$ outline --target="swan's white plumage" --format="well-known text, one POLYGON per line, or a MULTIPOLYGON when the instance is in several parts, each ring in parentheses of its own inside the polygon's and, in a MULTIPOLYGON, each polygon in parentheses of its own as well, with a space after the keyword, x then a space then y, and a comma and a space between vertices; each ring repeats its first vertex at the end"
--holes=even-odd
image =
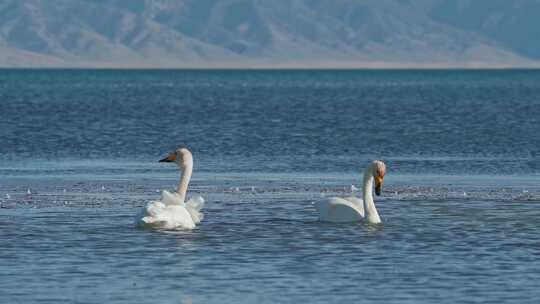
POLYGON ((321 221, 332 222, 350 222, 359 221, 364 218, 364 209, 363 202, 361 199, 354 197, 347 197, 343 198, 337 197, 333 197, 323 200, 319 201, 315 203, 315 207, 319 213, 319 218, 321 221))
POLYGON ((161 200, 149 202, 145 208, 143 208, 137 220, 137 224, 142 227, 162 228, 169 229, 177 228, 192 229, 202 220, 204 216, 202 212, 200 212, 204 205, 204 200, 201 196, 194 197, 184 203, 176 192, 172 193, 166 190, 162 192, 161 200))
POLYGON ((386 169, 385 164, 381 161, 374 161, 371 165, 367 167, 364 173, 362 191, 363 189, 363 199, 359 199, 355 197, 348 197, 344 198, 334 197, 329 198, 319 201, 314 204, 319 214, 319 220, 329 222, 354 222, 363 221, 374 224, 380 223, 381 221, 373 200, 373 184, 374 180, 377 194, 379 195, 386 169))
POLYGON ((187 192, 192 173, 193 165, 193 158, 191 152, 186 148, 178 148, 159 162, 174 162, 178 165, 182 172, 177 192, 162 191, 161 201, 151 201, 145 206, 136 218, 137 226, 146 227, 171 229, 178 228, 193 229, 203 218, 201 211, 204 205, 204 200, 201 196, 194 197, 185 202, 187 192))

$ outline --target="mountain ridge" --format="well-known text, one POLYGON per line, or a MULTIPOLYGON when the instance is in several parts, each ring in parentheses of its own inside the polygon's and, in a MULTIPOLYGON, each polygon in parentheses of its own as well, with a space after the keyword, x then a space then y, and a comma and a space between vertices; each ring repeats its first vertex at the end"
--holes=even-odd
POLYGON ((254 0, 187 0, 178 2, 163 0, 134 0, 130 1, 106 0, 21 0, 4 0, 0 5, 0 67, 9 67, 188 68, 301 68, 305 67, 336 68, 398 68, 423 67, 428 68, 461 67, 479 68, 486 67, 540 67, 540 43, 534 39, 534 31, 531 27, 540 17, 539 0, 488 1, 452 0, 395 1, 387 0, 344 0, 337 2, 329 0, 296 0, 286 1, 254 0))

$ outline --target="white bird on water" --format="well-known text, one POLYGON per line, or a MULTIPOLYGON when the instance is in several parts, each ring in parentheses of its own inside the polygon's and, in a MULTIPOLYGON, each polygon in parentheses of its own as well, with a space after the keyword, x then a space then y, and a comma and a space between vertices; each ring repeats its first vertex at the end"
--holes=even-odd
POLYGON ((191 152, 186 148, 178 148, 159 162, 175 162, 179 167, 182 172, 177 192, 171 192, 164 190, 161 196, 161 200, 149 202, 142 210, 137 219, 137 225, 143 227, 163 228, 170 229, 178 228, 193 229, 203 219, 203 215, 200 211, 204 205, 204 200, 201 196, 194 197, 185 202, 187 192, 192 173, 193 165, 193 158, 191 152))
POLYGON ((381 223, 380 218, 373 199, 373 182, 375 182, 375 190, 376 196, 380 194, 386 171, 386 166, 382 161, 375 160, 365 169, 363 179, 363 200, 355 197, 344 197, 346 198, 333 197, 316 202, 315 206, 319 214, 320 221, 337 222, 348 222, 363 221, 374 224, 381 223))

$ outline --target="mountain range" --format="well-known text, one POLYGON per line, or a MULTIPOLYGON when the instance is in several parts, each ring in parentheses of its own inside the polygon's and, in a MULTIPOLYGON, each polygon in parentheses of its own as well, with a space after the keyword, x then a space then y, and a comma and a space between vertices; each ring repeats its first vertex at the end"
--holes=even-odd
POLYGON ((297 67, 301 68, 318 67, 352 68, 359 67, 540 67, 540 0, 180 0, 0 0, 0 67, 77 67, 174 68, 297 67))

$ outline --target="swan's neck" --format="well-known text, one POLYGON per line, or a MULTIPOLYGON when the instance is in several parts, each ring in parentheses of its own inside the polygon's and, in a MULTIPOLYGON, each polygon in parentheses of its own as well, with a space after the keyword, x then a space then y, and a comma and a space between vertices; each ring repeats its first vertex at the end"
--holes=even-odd
POLYGON ((184 166, 182 170, 182 174, 181 175, 177 193, 178 193, 182 202, 185 202, 187 192, 192 173, 192 169, 193 165, 191 164, 187 164, 189 165, 184 166))
POLYGON ((369 168, 365 170, 363 180, 363 199, 365 214, 365 218, 367 222, 372 223, 380 223, 381 221, 373 199, 373 183, 374 179, 372 169, 370 166, 369 168))

